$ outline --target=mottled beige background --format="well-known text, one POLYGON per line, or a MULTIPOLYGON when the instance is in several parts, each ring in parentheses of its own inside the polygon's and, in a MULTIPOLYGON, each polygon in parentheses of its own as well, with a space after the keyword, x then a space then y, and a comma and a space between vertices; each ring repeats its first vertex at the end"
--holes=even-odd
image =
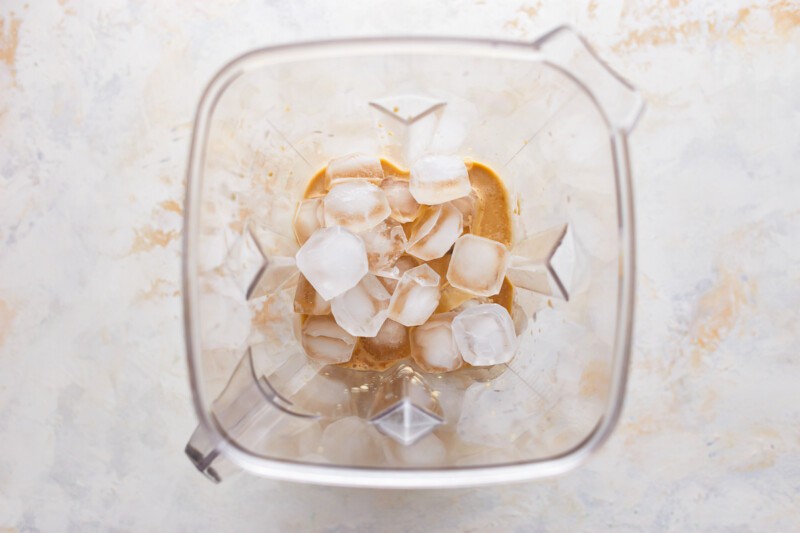
POLYGON ((2 3, 0 10, 0 516, 0 531, 800 531, 800 363, 797 327, 800 304, 800 4, 797 0, 768 2, 614 1, 525 2, 365 0, 350 2, 40 0, 2 3), (497 488, 425 492, 350 490, 283 484, 246 476, 215 487, 196 472, 181 451, 195 423, 190 404, 182 342, 179 278, 183 175, 194 106, 205 82, 232 56, 257 46, 319 37, 395 33, 464 34, 529 39, 561 21, 572 23, 594 43, 600 54, 641 89, 650 106, 632 141, 640 247, 634 358, 627 404, 618 430, 601 453, 581 469, 558 479, 497 488))

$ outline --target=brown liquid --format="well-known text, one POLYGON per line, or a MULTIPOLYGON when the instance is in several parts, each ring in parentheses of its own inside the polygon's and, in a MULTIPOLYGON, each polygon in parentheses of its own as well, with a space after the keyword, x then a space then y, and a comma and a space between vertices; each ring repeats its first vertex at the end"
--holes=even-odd
MULTIPOLYGON (((471 226, 465 232, 495 240, 510 247, 512 240, 512 228, 510 202, 505 186, 499 176, 487 166, 473 161, 467 165, 471 185, 477 196, 475 216, 471 226)), ((405 348, 390 353, 371 350, 369 339, 359 338, 351 360, 338 366, 358 370, 381 371, 385 370, 401 359, 405 359, 409 354, 405 348)), ((448 285, 446 278, 446 273, 450 258, 450 253, 426 263, 439 274, 443 281, 442 297, 436 313, 447 312, 472 297, 448 285)), ((311 178, 304 194, 304 199, 325 195, 325 167, 311 178)), ((506 277, 499 293, 489 298, 491 302, 496 303, 504 307, 511 313, 513 297, 513 287, 506 277)), ((401 180, 409 180, 409 172, 401 169, 385 159, 380 159, 385 176, 401 180)), ((409 237, 412 223, 403 224, 404 230, 409 237)), ((471 366, 466 362, 462 368, 471 366)), ((303 321, 307 318, 302 316, 303 321)))
POLYGON ((342 363, 338 366, 357 370, 380 371, 386 370, 399 360, 407 358, 410 354, 410 347, 407 337, 405 342, 400 349, 392 351, 384 350, 371 345, 371 339, 362 338, 358 338, 352 358, 346 363, 342 363))

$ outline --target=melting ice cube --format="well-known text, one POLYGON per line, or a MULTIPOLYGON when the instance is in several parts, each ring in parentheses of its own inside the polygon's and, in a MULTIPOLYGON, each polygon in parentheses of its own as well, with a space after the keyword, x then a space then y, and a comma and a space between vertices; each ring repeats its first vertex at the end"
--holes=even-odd
POLYGON ((462 236, 456 241, 447 273, 447 281, 455 288, 480 296, 491 296, 499 293, 506 273, 509 257, 509 252, 503 244, 493 240, 468 234, 462 236))
POLYGON ((331 310, 330 303, 322 298, 308 281, 301 274, 299 277, 294 300, 294 312, 309 315, 325 315, 330 314, 331 310))
POLYGON ((357 153, 347 155, 337 158, 331 160, 326 169, 325 182, 327 191, 336 185, 342 183, 355 180, 364 180, 378 185, 384 177, 384 173, 380 161, 377 157, 357 153))
POLYGON ((390 318, 406 326, 416 326, 424 323, 431 315, 437 307, 440 295, 439 290, 440 276, 426 264, 407 270, 401 279, 391 297, 388 312, 390 318))
POLYGON ((452 328, 456 343, 464 360, 475 366, 489 366, 509 362, 514 356, 517 346, 517 339, 513 322, 507 310, 498 304, 489 303, 471 307, 461 312, 453 319, 452 328))
POLYGON ((428 372, 438 373, 456 370, 462 366, 463 361, 453 335, 451 325, 456 313, 444 313, 434 315, 425 323, 411 331, 411 353, 414 360, 422 369, 428 372))
POLYGON ((432 260, 443 256, 452 246, 461 234, 463 229, 461 212, 448 203, 425 208, 414 224, 407 249, 408 253, 425 261, 432 260))
POLYGON ((416 217, 420 209, 420 205, 411 194, 409 190, 409 182, 405 180, 387 178, 381 183, 381 187, 385 193, 391 209, 391 217, 395 220, 404 223, 413 221, 416 217))
POLYGON ((402 255, 392 267, 377 274, 380 280, 384 285, 391 295, 393 294, 400 280, 406 271, 419 265, 419 261, 410 255, 402 255))
POLYGON ((375 337, 360 339, 362 347, 370 354, 379 359, 384 359, 391 356, 394 359, 400 359, 407 356, 410 352, 410 348, 408 328, 388 318, 383 324, 375 337))
POLYGON ((354 232, 358 233, 370 230, 389 216, 391 210, 385 194, 381 188, 367 181, 358 180, 341 183, 332 188, 323 201, 324 220, 326 226, 342 226, 354 232))
POLYGON ((357 285, 332 300, 331 309, 337 323, 348 332, 353 335, 361 337, 375 337, 386 319, 390 300, 390 294, 375 276, 371 274, 366 274, 357 285))
POLYGON ((309 358, 328 364, 335 364, 350 361, 357 339, 339 326, 331 315, 325 316, 310 316, 303 325, 301 333, 302 339, 302 345, 309 358))
POLYGON ((300 246, 318 229, 324 226, 323 208, 322 207, 323 203, 322 198, 312 198, 301 201, 296 211, 293 223, 295 235, 300 246))
POLYGON ((317 230, 306 242, 297 253, 296 258, 297 266, 300 271, 314 288, 324 299, 329 300, 354 287, 368 271, 368 262, 365 248, 362 239, 345 228, 337 226, 317 230))
POLYGON ((410 192, 419 203, 429 205, 441 204, 470 194, 471 188, 467 167, 461 157, 445 155, 433 155, 420 158, 412 165, 410 175, 410 192))
POLYGON ((391 274, 392 268, 405 250, 407 243, 407 239, 402 226, 399 222, 391 219, 386 219, 370 230, 360 234, 366 248, 370 272, 380 275, 387 273, 391 274))

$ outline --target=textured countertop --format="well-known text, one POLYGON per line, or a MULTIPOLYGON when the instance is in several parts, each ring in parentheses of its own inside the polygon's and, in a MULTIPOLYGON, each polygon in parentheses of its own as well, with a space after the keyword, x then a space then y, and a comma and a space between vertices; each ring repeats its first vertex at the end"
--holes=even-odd
POLYGON ((48 1, 4 3, 0 10, 0 438, 0 531, 688 531, 797 531, 800 527, 800 359, 797 354, 800 282, 800 6, 797 2, 587 1, 553 2, 418 1, 324 2, 216 1, 218 2, 48 1), (649 107, 631 142, 639 232, 638 296, 633 361, 626 406, 617 431, 599 454, 578 471, 547 481, 492 488, 419 492, 354 490, 284 484, 244 475, 215 487, 193 469, 182 450, 194 426, 182 337, 179 278, 183 179, 194 106, 205 83, 227 59, 258 46, 320 37, 396 33, 461 34, 528 39, 561 22, 573 23, 596 47, 601 56, 642 90, 649 107))

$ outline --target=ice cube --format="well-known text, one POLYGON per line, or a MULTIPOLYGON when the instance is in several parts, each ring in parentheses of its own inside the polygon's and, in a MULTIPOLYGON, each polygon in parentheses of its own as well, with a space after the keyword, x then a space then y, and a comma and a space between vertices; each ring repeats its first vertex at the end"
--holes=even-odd
POLYGON ((412 255, 425 261, 432 260, 443 256, 452 246, 461 234, 463 229, 461 212, 448 203, 425 208, 415 222, 412 228, 407 251, 412 255))
POLYGON ((401 359, 408 356, 410 352, 410 345, 408 328, 391 319, 387 319, 383 324, 375 337, 360 339, 360 343, 365 350, 377 359, 385 359, 389 357, 396 359, 401 359))
POLYGON ((387 178, 381 183, 381 187, 385 193, 391 209, 391 216, 393 219, 403 223, 411 222, 416 218, 420 209, 420 205, 411 194, 409 190, 409 182, 405 180, 387 178))
POLYGON ((462 236, 456 241, 447 273, 447 281, 455 288, 480 296, 491 296, 499 293, 505 276, 509 259, 509 252, 503 244, 493 240, 468 234, 462 236))
POLYGON ((391 212, 390 206, 382 189, 368 181, 350 181, 334 186, 324 198, 323 203, 324 220, 326 226, 342 226, 356 233, 364 232, 369 230, 388 217, 391 212))
POLYGON ((298 206, 293 222, 294 232, 297 240, 300 245, 304 244, 309 237, 318 229, 324 227, 323 206, 323 198, 312 198, 301 201, 298 206))
POLYGON ((419 265, 420 263, 417 259, 409 255, 402 255, 392 267, 388 268, 377 274, 389 293, 393 294, 400 280, 406 271, 419 265))
POLYGON ((533 291, 548 296, 556 296, 568 301, 576 259, 576 252, 572 232, 566 223, 543 231, 525 239, 513 247, 507 274, 509 279, 516 287, 533 291))
POLYGON ((459 313, 467 309, 478 306, 484 304, 490 303, 494 303, 488 298, 481 297, 477 297, 466 300, 452 310, 454 312, 459 313))
POLYGON ((314 288, 324 299, 329 300, 341 294, 355 286, 368 271, 368 263, 366 251, 362 239, 345 228, 337 226, 317 230, 298 251, 296 257, 297 266, 300 271, 314 288))
POLYGON ((505 308, 497 304, 490 303, 471 307, 461 312, 453 319, 452 328, 456 343, 463 359, 474 366, 489 366, 508 362, 513 358, 518 344, 513 321, 505 308))
POLYGON ((421 265, 405 272, 391 297, 388 312, 390 318, 406 326, 416 326, 424 323, 431 315, 438 305, 440 294, 439 290, 440 276, 427 265, 421 265))
POLYGON ((428 372, 437 373, 453 371, 461 367, 464 363, 452 332, 452 321, 457 313, 444 313, 434 315, 425 323, 413 329, 411 333, 411 353, 414 360, 422 369, 428 372))
POLYGON ((327 364, 335 364, 350 361, 356 341, 355 337, 350 334, 337 324, 333 317, 329 315, 323 316, 310 316, 302 326, 302 345, 308 357, 327 364))
POLYGON ((451 204, 459 210, 462 214, 463 226, 466 228, 471 226, 477 211, 478 197, 473 189, 469 194, 451 201, 451 204))
POLYGON ((326 315, 331 313, 331 308, 330 303, 322 298, 308 281, 301 274, 299 277, 294 300, 294 312, 309 315, 326 315))
POLYGON ((441 155, 433 155, 420 158, 412 165, 410 173, 410 194, 421 204, 432 205, 441 204, 468 195, 471 191, 471 187, 467 168, 463 160, 459 156, 441 155))
POLYGON ((320 443, 320 453, 335 464, 350 466, 366 465, 377 466, 384 462, 384 455, 381 443, 383 439, 376 429, 366 421, 354 416, 350 416, 332 422, 323 431, 320 443))
POLYGON ((375 337, 386 319, 391 296, 385 288, 373 274, 366 274, 357 285, 332 300, 331 309, 336 322, 350 334, 360 337, 375 337))
POLYGON ((399 222, 391 219, 386 219, 370 230, 360 233, 361 238, 364 242, 368 259, 370 272, 380 275, 386 273, 391 273, 392 268, 403 253, 407 245, 407 239, 402 226, 399 222))
POLYGON ((363 180, 378 185, 384 177, 384 173, 380 161, 377 157, 355 153, 332 159, 329 163, 326 169, 325 180, 326 190, 329 190, 338 184, 356 180, 363 180))
POLYGON ((435 313, 443 313, 452 310, 460 305, 465 301, 475 297, 473 295, 452 287, 446 280, 446 275, 452 255, 449 253, 440 258, 426 262, 440 277, 443 281, 440 288, 441 290, 440 300, 435 313))

